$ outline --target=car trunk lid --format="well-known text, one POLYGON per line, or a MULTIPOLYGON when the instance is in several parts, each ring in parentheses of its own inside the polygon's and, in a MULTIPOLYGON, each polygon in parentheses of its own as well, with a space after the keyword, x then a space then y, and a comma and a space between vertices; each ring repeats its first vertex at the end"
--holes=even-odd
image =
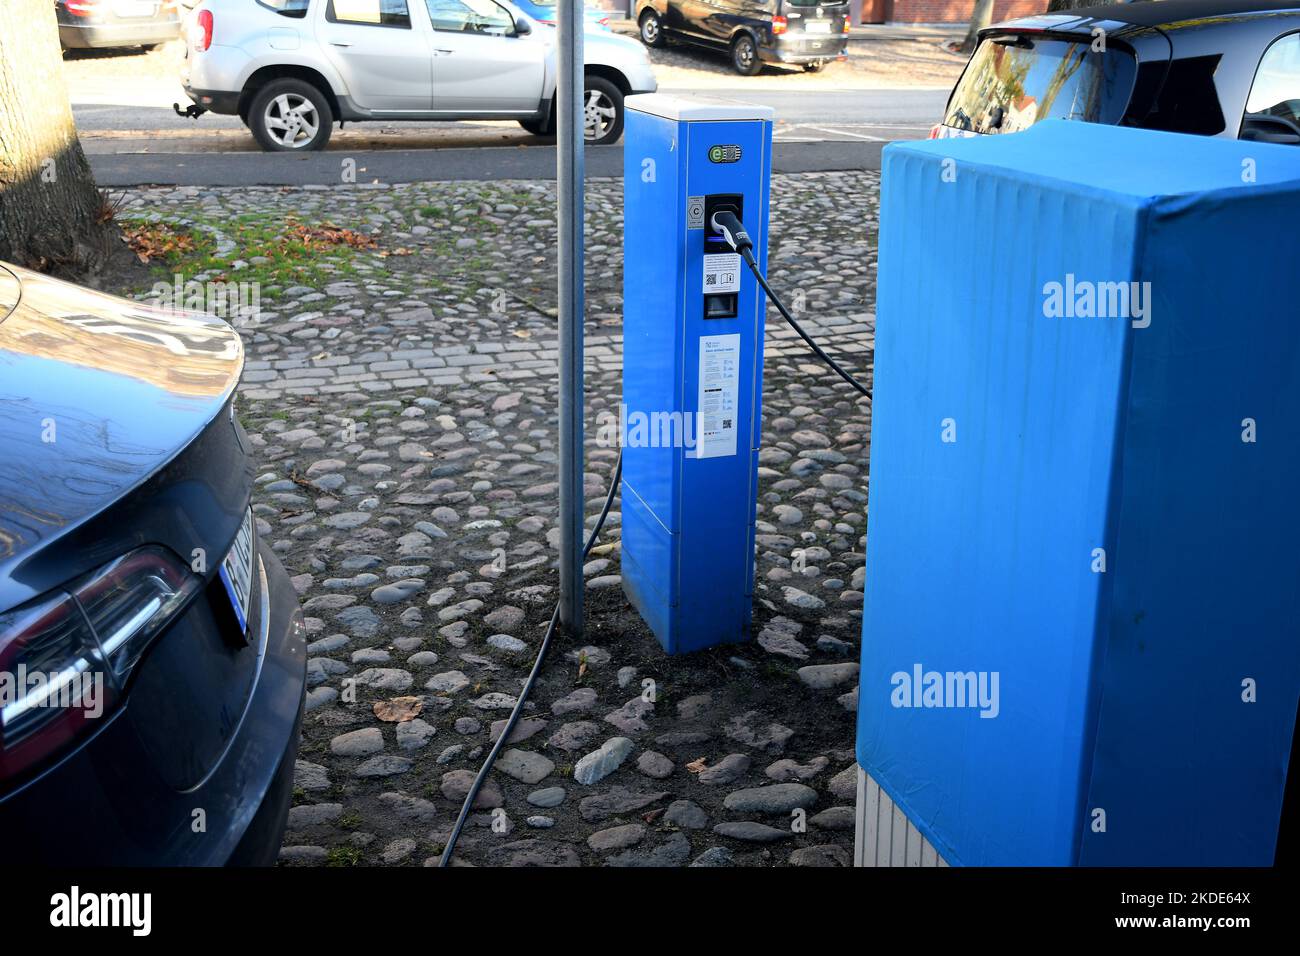
MULTIPOLYGON (((167 465, 209 425, 230 401, 242 370, 243 352, 238 334, 226 323, 209 315, 168 311, 121 299, 17 268, 0 268, 0 487, 0 610, 56 585, 31 557, 58 539, 81 539, 76 532, 167 465)), ((85 561, 106 560, 104 555, 85 554, 85 561)))

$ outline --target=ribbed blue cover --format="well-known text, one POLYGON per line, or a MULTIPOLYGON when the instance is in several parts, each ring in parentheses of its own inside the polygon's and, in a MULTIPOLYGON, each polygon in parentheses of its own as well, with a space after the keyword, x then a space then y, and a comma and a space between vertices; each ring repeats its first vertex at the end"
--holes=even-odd
POLYGON ((1272 860, 1300 681, 1300 312, 1293 278, 1300 258, 1300 149, 1052 120, 1021 134, 890 145, 884 152, 865 601, 857 751, 860 764, 953 865, 1268 865, 1272 860), (970 672, 998 689, 994 706, 896 706, 916 666, 944 677, 938 702, 953 705, 970 672), (1120 306, 1116 283, 1150 283, 1145 315, 1085 316, 1087 289, 1120 306), (1255 703, 1243 701, 1243 680, 1258 682, 1255 703))

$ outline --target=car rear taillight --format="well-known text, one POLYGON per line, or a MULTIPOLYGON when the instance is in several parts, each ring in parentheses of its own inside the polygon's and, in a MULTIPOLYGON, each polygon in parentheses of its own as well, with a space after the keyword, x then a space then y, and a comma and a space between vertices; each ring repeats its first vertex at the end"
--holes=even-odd
POLYGON ((207 9, 201 9, 195 18, 194 34, 192 38, 193 45, 198 52, 208 51, 212 43, 214 30, 214 17, 211 11, 207 9))
POLYGON ((774 36, 786 33, 788 25, 787 18, 782 15, 773 16, 771 31, 774 36))
POLYGON ((101 0, 66 0, 65 4, 65 8, 70 15, 81 17, 88 17, 93 16, 100 11, 101 4, 101 0))
POLYGON ((151 640, 176 616, 203 584, 169 551, 155 545, 133 551, 59 590, 0 615, 0 782, 16 777, 92 730, 116 703, 132 669, 151 640))
POLYGON ((150 546, 132 552, 105 566, 72 588, 72 592, 89 620, 114 674, 124 681, 143 651, 161 629, 202 585, 200 579, 193 575, 165 548, 150 546))
POLYGON ((926 138, 929 140, 934 140, 940 137, 941 124, 934 124, 930 129, 926 138))
POLYGON ((846 34, 850 33, 851 25, 851 17, 846 16, 843 22, 843 26, 842 31, 846 34))

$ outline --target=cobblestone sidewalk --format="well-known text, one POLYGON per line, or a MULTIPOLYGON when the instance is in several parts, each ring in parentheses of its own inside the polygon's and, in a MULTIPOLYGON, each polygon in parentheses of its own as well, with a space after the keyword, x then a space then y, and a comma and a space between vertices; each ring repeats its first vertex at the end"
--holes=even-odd
MULTIPOLYGON (((259 530, 293 574, 311 632, 308 712, 283 864, 418 864, 436 860, 468 786, 520 689, 555 601, 556 387, 553 193, 549 184, 514 182, 288 190, 148 189, 129 194, 122 214, 194 222, 211 231, 252 211, 345 225, 374 235, 379 247, 357 253, 344 273, 311 284, 263 289, 260 316, 242 323, 248 358, 238 409, 259 457, 254 506, 259 530)), ((857 659, 862 593, 869 408, 821 366, 778 318, 768 328, 754 641, 680 658, 667 658, 621 595, 617 504, 587 567, 589 631, 583 646, 561 637, 459 845, 457 860, 478 865, 847 865, 851 854, 857 659)), ((769 274, 818 339, 860 373, 869 368, 874 330, 876 177, 868 172, 775 177, 769 274)), ((617 411, 621 388, 621 182, 596 180, 589 185, 587 358, 588 512, 594 521, 617 453, 599 438, 600 415, 617 411)))

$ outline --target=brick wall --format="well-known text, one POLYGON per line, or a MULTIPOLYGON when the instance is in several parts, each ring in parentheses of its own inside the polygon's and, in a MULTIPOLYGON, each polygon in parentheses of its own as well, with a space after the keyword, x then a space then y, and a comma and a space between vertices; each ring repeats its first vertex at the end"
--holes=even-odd
MULTIPOLYGON (((889 22, 902 23, 933 23, 956 22, 968 23, 974 8, 974 0, 894 0, 892 15, 888 16, 889 22)), ((996 0, 992 19, 994 23, 1013 18, 1043 12, 1047 5, 1046 0, 996 0)))

